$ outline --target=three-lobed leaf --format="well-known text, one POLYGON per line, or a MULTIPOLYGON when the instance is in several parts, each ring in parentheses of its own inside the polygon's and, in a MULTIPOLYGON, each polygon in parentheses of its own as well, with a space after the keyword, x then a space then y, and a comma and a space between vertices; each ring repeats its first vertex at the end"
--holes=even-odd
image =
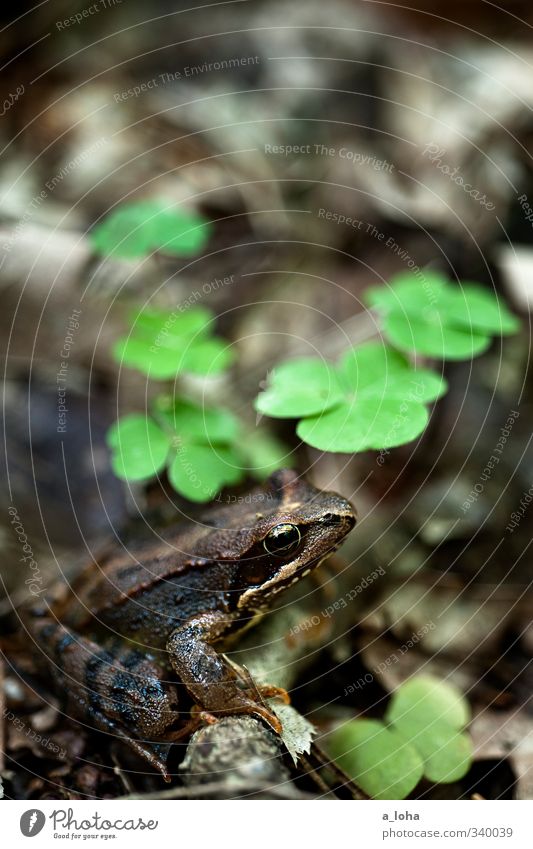
POLYGON ((167 467, 169 479, 176 491, 193 501, 208 501, 223 485, 237 483, 243 475, 241 458, 236 446, 239 434, 239 421, 227 410, 199 406, 187 400, 178 399, 174 402, 161 395, 155 402, 154 413, 157 420, 138 414, 128 415, 117 421, 109 430, 107 440, 112 453, 112 466, 117 476, 129 480, 144 480, 157 474, 167 467))
POLYGON ((105 218, 103 222, 95 227, 91 234, 91 241, 95 250, 100 254, 130 259, 141 257, 158 250, 175 255, 185 256, 197 254, 204 248, 209 236, 210 229, 207 221, 195 212, 175 208, 171 203, 163 199, 156 199, 127 204, 122 206, 105 218))
POLYGON ((190 343, 183 352, 179 367, 175 373, 182 371, 200 375, 215 375, 227 369, 234 362, 234 353, 225 340, 213 337, 208 339, 201 339, 190 343))
POLYGON ((441 316, 438 312, 432 311, 428 315, 421 317, 414 315, 406 315, 399 312, 392 312, 386 317, 384 329, 390 341, 400 349, 408 351, 414 351, 439 359, 470 359, 484 352, 490 346, 491 337, 444 323, 441 316))
POLYGON ((385 727, 381 721, 366 719, 355 719, 344 724, 328 735, 326 744, 329 754, 348 775, 354 781, 372 798, 380 800, 405 799, 423 776, 423 763, 421 757, 397 729, 385 727))
POLYGON ((169 479, 174 489, 191 501, 200 502, 211 500, 214 496, 224 485, 236 483, 242 478, 242 470, 239 463, 239 455, 229 446, 211 446, 207 444, 195 443, 184 443, 177 450, 168 468, 169 479))
POLYGON ((297 435, 306 443, 323 451, 344 453, 357 452, 373 449, 391 448, 413 440, 425 429, 429 416, 427 409, 423 404, 392 397, 371 397, 341 405, 323 415, 301 419, 297 427, 297 435))
POLYGON ((203 307, 192 307, 182 314, 149 308, 135 315, 129 335, 121 338, 114 345, 113 354, 118 363, 137 369, 155 379, 170 379, 182 372, 187 372, 202 375, 210 375, 219 373, 227 368, 233 360, 233 352, 224 340, 210 335, 213 328, 213 314, 203 307))
POLYGON ((198 305, 187 309, 170 311, 166 309, 145 306, 140 310, 134 310, 130 315, 130 321, 132 328, 137 335, 151 340, 166 341, 167 345, 172 346, 172 339, 192 338, 210 333, 213 326, 213 312, 209 309, 198 305))
POLYGON ((239 483, 246 471, 261 481, 276 469, 290 464, 287 460, 288 448, 262 429, 249 431, 242 439, 240 423, 234 414, 225 409, 199 405, 187 399, 161 395, 153 403, 153 417, 133 413, 120 419, 108 430, 107 441, 112 453, 111 462, 116 475, 125 480, 145 480, 159 473, 166 467, 170 483, 177 492, 192 501, 199 502, 209 501, 223 486, 239 483))
POLYGON ((352 452, 393 447, 416 438, 425 428, 429 415, 425 404, 439 398, 446 389, 446 383, 440 375, 425 369, 413 369, 403 355, 391 348, 376 342, 346 352, 336 367, 317 359, 308 358, 284 363, 271 373, 268 387, 256 399, 255 406, 258 411, 275 417, 300 417, 296 432, 303 441, 321 450, 333 452, 352 452))
POLYGON ((276 367, 269 376, 269 386, 256 399, 255 407, 258 412, 274 417, 288 418, 309 415, 327 410, 343 399, 343 392, 334 368, 329 364, 317 358, 302 358, 286 362, 276 367))
POLYGON ((472 759, 472 744, 470 738, 463 730, 471 717, 468 704, 458 689, 449 683, 430 676, 421 675, 413 678, 404 683, 393 695, 386 713, 386 721, 400 732, 416 749, 424 761, 424 773, 428 780, 438 783, 449 783, 460 779, 468 772, 472 759))
POLYGON ((240 429, 238 419, 226 409, 202 406, 182 398, 173 399, 168 396, 159 396, 155 403, 155 409, 158 416, 176 435, 181 442, 196 442, 200 444, 228 444, 233 442, 237 439, 240 429))
POLYGON ((466 726, 470 720, 471 716, 468 703, 459 689, 448 682, 429 675, 418 675, 408 680, 397 689, 393 695, 387 711, 386 717, 389 722, 399 723, 411 715, 434 719, 442 720, 454 728, 460 729, 466 726))
POLYGON ((403 272, 394 276, 390 282, 378 287, 371 287, 365 291, 365 300, 371 306, 376 307, 386 312, 397 310, 407 313, 423 313, 437 304, 448 282, 445 276, 437 272, 424 270, 423 278, 419 279, 409 272, 403 272))
POLYGON ((294 459, 289 448, 265 429, 256 428, 247 432, 246 439, 242 441, 240 448, 247 470, 251 476, 260 481, 264 480, 274 471, 280 468, 293 468, 294 459))
POLYGON ((159 472, 164 468, 170 449, 170 440, 168 435, 151 419, 139 414, 130 414, 116 421, 109 430, 107 436, 107 442, 112 452, 112 467, 115 474, 121 479, 134 480, 144 480, 151 477, 159 472))
POLYGON ((442 359, 463 359, 475 357, 482 353, 489 347, 492 335, 504 335, 516 332, 520 323, 496 296, 479 285, 470 283, 451 284, 444 276, 426 270, 422 280, 407 273, 396 276, 387 287, 372 287, 367 293, 367 302, 382 311, 384 331, 391 342, 400 349, 442 359))
POLYGON ((385 717, 386 723, 377 720, 355 719, 335 729, 327 738, 327 750, 343 770, 366 792, 375 799, 403 799, 413 790, 423 776, 434 783, 448 783, 462 779, 472 764, 472 744, 470 738, 463 730, 470 718, 469 706, 460 692, 447 682, 428 676, 421 675, 408 680, 393 693, 385 717))
POLYGON ((446 313, 450 321, 454 321, 457 325, 471 327, 476 332, 507 335, 517 332, 520 327, 520 322, 500 301, 497 297, 479 285, 472 283, 461 283, 459 288, 447 293, 445 304, 446 313))

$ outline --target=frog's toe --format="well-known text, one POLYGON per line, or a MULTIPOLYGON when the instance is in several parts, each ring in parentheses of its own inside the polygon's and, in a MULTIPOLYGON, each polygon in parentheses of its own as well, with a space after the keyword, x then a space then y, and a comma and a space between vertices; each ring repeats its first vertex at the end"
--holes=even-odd
POLYGON ((271 711, 258 704, 253 711, 254 714, 260 716, 276 734, 281 735, 282 733, 283 727, 278 717, 271 711))
POLYGON ((195 705, 192 710, 191 713, 193 717, 193 721, 195 721, 197 725, 202 724, 212 725, 217 723, 220 717, 215 716, 214 714, 208 711, 203 709, 199 706, 195 705))
POLYGON ((283 688, 270 685, 258 685, 257 689, 261 697, 266 699, 273 698, 278 698, 285 704, 290 704, 291 700, 288 692, 283 688))
MULTIPOLYGON (((257 702, 250 698, 243 696, 236 701, 231 705, 228 704, 224 709, 214 712, 208 711, 197 705, 193 707, 192 712, 191 726, 189 730, 191 734, 200 724, 214 724, 219 721, 222 717, 230 715, 239 715, 244 714, 258 717, 265 721, 268 725, 276 734, 280 735, 282 731, 282 724, 278 718, 267 706, 257 702)), ((277 690, 280 688, 267 688, 270 690, 277 690)), ((281 691, 286 695, 285 691, 281 691)), ((279 695, 276 691, 275 695, 279 695)))

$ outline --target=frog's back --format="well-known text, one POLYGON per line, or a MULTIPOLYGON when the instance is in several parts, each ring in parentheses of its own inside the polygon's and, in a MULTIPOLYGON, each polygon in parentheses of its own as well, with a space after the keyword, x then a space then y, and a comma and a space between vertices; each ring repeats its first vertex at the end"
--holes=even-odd
POLYGON ((99 555, 90 561, 71 585, 69 594, 55 607, 60 619, 73 627, 83 627, 92 619, 105 618, 105 613, 119 605, 125 605, 128 600, 141 596, 172 576, 179 576, 188 570, 206 530, 203 526, 190 522, 180 522, 164 535, 154 535, 152 540, 132 541, 127 545, 114 544, 109 546, 99 555))

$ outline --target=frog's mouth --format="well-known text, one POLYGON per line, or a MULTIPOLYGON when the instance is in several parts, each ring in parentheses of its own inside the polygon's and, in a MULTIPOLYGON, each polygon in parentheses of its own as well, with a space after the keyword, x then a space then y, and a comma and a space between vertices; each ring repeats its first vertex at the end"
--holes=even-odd
POLYGON ((275 586, 273 586, 268 597, 276 595, 307 576, 321 566, 321 564, 336 552, 341 543, 339 542, 315 559, 296 569, 292 576, 282 581, 277 581, 275 586))

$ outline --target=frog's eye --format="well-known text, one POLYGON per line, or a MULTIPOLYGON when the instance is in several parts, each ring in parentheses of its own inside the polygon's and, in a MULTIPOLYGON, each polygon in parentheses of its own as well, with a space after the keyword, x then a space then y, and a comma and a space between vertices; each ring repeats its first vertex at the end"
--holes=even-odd
POLYGON ((301 535, 297 526, 289 523, 284 523, 273 527, 263 541, 263 545, 266 551, 270 554, 279 557, 285 557, 292 553, 299 547, 301 540, 301 535))

